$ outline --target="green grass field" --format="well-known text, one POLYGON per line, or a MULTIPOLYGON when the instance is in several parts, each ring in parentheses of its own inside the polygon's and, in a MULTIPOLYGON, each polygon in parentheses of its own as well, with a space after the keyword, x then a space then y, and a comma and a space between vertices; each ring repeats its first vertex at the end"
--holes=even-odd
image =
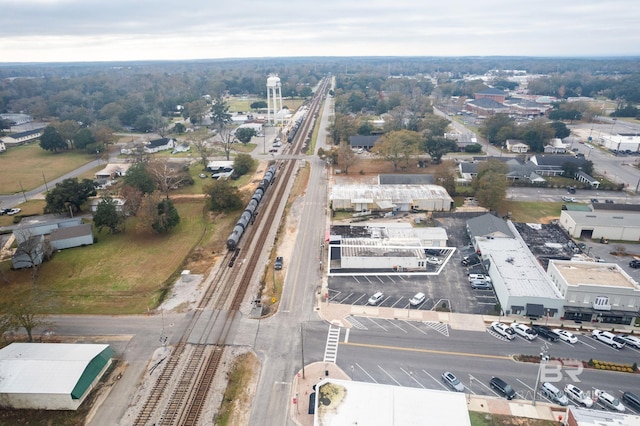
POLYGON ((0 190, 0 194, 7 195, 19 192, 23 189, 26 191, 44 184, 45 180, 49 181, 73 170, 95 159, 95 156, 71 151, 54 154, 44 150, 37 144, 30 144, 11 148, 0 156, 0 190))
MULTIPOLYGON (((98 242, 94 245, 70 249, 55 253, 52 259, 41 266, 38 282, 38 288, 50 294, 55 312, 73 314, 128 314, 143 313, 156 306, 166 285, 172 284, 174 278, 178 277, 187 256, 207 233, 207 222, 203 213, 203 200, 186 200, 175 201, 181 219, 179 225, 168 235, 143 234, 136 231, 134 218, 128 220, 125 233, 110 235, 104 231, 98 235, 98 242)), ((10 271, 10 262, 3 262, 2 266, 11 283, 3 286, 3 302, 19 301, 30 286, 30 269, 10 271)))

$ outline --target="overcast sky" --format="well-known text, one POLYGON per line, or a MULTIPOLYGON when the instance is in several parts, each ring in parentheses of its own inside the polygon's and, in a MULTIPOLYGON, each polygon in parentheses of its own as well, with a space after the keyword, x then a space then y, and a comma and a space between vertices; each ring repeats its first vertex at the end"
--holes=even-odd
POLYGON ((410 0, 260 0, 193 0, 189 1, 163 0, 0 0, 0 62, 100 61, 123 60, 230 58, 245 57, 340 56, 618 56, 640 56, 640 7, 637 0, 410 0))

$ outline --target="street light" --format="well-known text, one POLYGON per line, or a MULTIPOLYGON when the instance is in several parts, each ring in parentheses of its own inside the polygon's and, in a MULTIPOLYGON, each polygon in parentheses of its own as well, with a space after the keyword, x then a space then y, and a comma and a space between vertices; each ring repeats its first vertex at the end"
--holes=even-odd
POLYGON ((540 361, 538 370, 536 378, 535 388, 534 389, 532 405, 534 406, 536 405, 537 391, 538 390, 541 373, 543 367, 549 359, 549 356, 547 355, 543 352, 541 352, 540 355, 540 361))

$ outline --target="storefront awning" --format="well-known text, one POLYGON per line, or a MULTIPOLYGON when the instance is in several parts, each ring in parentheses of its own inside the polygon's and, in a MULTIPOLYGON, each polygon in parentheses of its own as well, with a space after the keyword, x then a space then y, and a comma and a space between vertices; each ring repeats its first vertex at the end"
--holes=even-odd
POLYGON ((540 304, 527 304, 526 307, 526 315, 529 316, 537 316, 539 317, 544 316, 544 306, 540 304))

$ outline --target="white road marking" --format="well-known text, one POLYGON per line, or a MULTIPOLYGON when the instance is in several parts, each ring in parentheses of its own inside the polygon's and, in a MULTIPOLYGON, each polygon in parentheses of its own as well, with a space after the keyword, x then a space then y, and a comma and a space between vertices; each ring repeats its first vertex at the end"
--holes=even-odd
POLYGON ((350 330, 348 327, 345 332, 344 343, 348 343, 349 336, 350 332, 350 330))
POLYGON ((397 321, 394 321, 387 319, 384 320, 386 321, 390 324, 404 332, 407 333, 407 331, 405 330, 397 324, 397 321))
POLYGON ((392 376, 385 370, 379 365, 378 364, 378 368, 384 373, 399 386, 401 386, 401 384, 392 376))
POLYGON ((423 388, 427 388, 426 387, 414 377, 413 373, 409 371, 409 372, 401 368, 402 371, 414 381, 420 386, 423 388))
POLYGON ((341 328, 330 325, 328 332, 324 355, 324 362, 336 363, 338 350, 338 346, 340 337, 340 332, 341 328))
POLYGON ((354 364, 365 374, 375 383, 378 384, 379 382, 374 379, 364 368, 357 363, 354 364))
POLYGON ((429 334, 425 331, 417 327, 411 322, 403 320, 404 323, 412 327, 421 333, 425 335, 427 335, 429 334))
POLYGON ((421 370, 433 380, 446 390, 450 390, 446 385, 439 380, 437 379, 425 370, 421 370))

